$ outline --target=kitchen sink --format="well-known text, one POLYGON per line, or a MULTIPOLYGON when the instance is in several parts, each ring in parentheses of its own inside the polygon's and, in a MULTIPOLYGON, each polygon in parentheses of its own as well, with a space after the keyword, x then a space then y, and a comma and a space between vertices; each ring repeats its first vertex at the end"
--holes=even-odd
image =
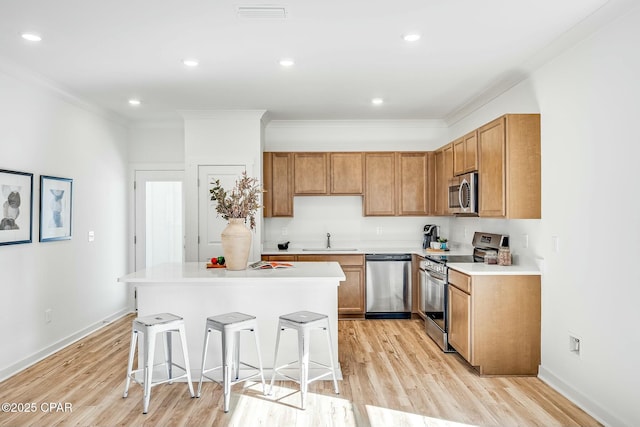
POLYGON ((358 251, 358 249, 354 248, 304 248, 301 250, 306 251, 320 252, 337 251, 358 251))

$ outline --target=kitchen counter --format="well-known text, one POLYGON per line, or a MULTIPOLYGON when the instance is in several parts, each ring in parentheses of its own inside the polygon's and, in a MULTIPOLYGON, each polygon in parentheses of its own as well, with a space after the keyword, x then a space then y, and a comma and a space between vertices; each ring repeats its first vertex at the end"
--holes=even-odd
MULTIPOLYGON (((339 247, 328 249, 330 250, 320 248, 303 250, 303 248, 291 248, 287 250, 279 250, 276 248, 267 247, 262 251, 262 255, 297 255, 314 254, 312 255, 325 254, 329 255, 338 254, 414 254, 422 256, 431 255, 467 255, 471 253, 471 250, 466 249, 453 249, 450 251, 429 251, 421 248, 411 247, 360 247, 357 245, 352 245, 359 248, 355 250, 344 250, 339 247)), ((347 248, 345 245, 341 248, 347 248)))
POLYGON ((532 264, 520 265, 502 266, 495 264, 473 263, 447 263, 447 266, 450 268, 471 276, 478 275, 542 275, 538 267, 532 264))
MULTIPOLYGON (((159 313, 168 312, 184 317, 190 363, 193 378, 199 378, 206 317, 236 311, 256 316, 261 347, 260 351, 264 368, 272 369, 278 320, 280 315, 302 310, 312 311, 325 314, 329 317, 334 351, 333 358, 338 363, 338 305, 337 298, 340 282, 346 280, 345 275, 338 262, 293 262, 291 268, 231 271, 221 268, 207 269, 205 263, 191 262, 187 263, 167 263, 129 274, 118 279, 119 282, 130 284, 136 288, 138 316, 144 316, 159 313)), ((314 350, 314 357, 321 363, 329 363, 329 353, 324 336, 320 334, 311 337, 311 346, 314 350)), ((297 340, 293 336, 281 339, 280 360, 296 360, 298 355, 297 340)), ((244 337, 241 345, 243 358, 248 364, 257 365, 257 355, 252 339, 245 344, 244 337)), ((209 349, 212 365, 220 363, 221 347, 219 336, 212 336, 209 349)), ((181 353, 176 347, 175 358, 182 358, 181 353)))
MULTIPOLYGON (((275 248, 268 247, 263 250, 262 255, 339 255, 343 254, 350 255, 381 254, 415 254, 423 257, 427 256, 470 255, 474 249, 470 248, 454 248, 448 251, 435 251, 412 247, 395 247, 391 248, 371 247, 363 247, 356 250, 340 250, 340 248, 332 249, 303 250, 302 248, 290 248, 287 250, 279 250, 275 248)), ((525 262, 511 265, 512 266, 500 266, 496 264, 472 263, 447 263, 447 266, 471 276, 476 275, 541 275, 540 269, 534 262, 526 261, 525 262)))

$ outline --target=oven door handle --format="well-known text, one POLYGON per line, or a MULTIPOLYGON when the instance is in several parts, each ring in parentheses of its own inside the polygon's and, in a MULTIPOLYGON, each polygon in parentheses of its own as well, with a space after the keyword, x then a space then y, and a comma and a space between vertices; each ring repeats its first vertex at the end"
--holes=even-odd
POLYGON ((444 277, 437 276, 435 275, 431 272, 427 270, 423 270, 427 275, 439 283, 444 285, 446 282, 444 278, 444 277))

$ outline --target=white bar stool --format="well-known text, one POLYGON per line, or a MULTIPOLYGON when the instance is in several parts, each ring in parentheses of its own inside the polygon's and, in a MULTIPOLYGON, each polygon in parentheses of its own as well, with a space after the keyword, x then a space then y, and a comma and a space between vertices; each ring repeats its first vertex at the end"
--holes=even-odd
POLYGON ((270 389, 269 394, 272 394, 274 384, 276 375, 278 374, 288 379, 300 384, 301 396, 301 408, 305 409, 307 389, 309 383, 331 375, 333 379, 335 393, 339 394, 335 367, 333 357, 333 349, 329 321, 327 315, 306 311, 300 311, 280 316, 279 319, 275 353, 274 358, 274 369, 270 384, 270 389), (298 343, 299 359, 281 366, 277 366, 277 359, 280 340, 280 332, 286 329, 292 329, 297 331, 298 337, 298 343), (310 331, 319 329, 326 331, 327 341, 330 353, 330 365, 326 365, 310 360, 310 345, 310 331), (299 378, 294 378, 278 371, 295 364, 299 364, 299 378), (313 378, 309 378, 309 363, 326 369, 328 371, 313 378))
POLYGON ((143 413, 147 414, 150 399, 151 387, 163 383, 171 383, 176 379, 186 378, 191 397, 195 397, 191 378, 184 322, 183 318, 169 313, 163 313, 154 315, 136 318, 133 322, 131 341, 128 363, 125 389, 122 397, 127 398, 131 379, 143 386, 144 390, 143 405, 143 413), (172 356, 171 333, 179 332, 185 367, 173 363, 172 356), (144 367, 133 370, 133 362, 138 333, 144 334, 143 357, 142 357, 144 367), (154 365, 154 359, 156 336, 159 332, 163 334, 165 359, 163 363, 154 365), (155 366, 166 366, 167 379, 153 382, 152 375, 155 366), (175 366, 186 372, 180 376, 174 377, 171 369, 175 366), (143 376, 140 381, 136 375, 143 371, 143 376))
POLYGON ((232 385, 260 376, 263 387, 263 393, 265 393, 265 382, 262 365, 256 317, 238 312, 233 312, 207 318, 202 359, 201 374, 196 397, 200 397, 203 379, 206 378, 212 381, 222 384, 224 396, 224 412, 229 412, 230 396, 230 390, 232 385), (258 367, 240 361, 239 349, 240 345, 240 331, 248 331, 253 332, 258 359, 258 367), (221 332, 222 348, 222 365, 205 370, 206 357, 211 330, 215 330, 221 332), (210 372, 222 368, 222 382, 206 375, 210 372), (239 377, 241 364, 256 371, 241 378, 239 377))

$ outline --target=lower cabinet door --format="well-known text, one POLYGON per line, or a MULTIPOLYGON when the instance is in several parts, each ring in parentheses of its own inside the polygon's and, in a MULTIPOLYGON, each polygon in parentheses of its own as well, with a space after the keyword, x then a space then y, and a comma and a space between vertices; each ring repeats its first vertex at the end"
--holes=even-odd
POLYGON ((365 310, 364 284, 363 269, 362 267, 341 266, 346 278, 345 282, 341 282, 338 288, 338 314, 351 315, 364 314, 365 310))
POLYGON ((449 307, 449 333, 448 338, 450 343, 463 358, 471 363, 471 315, 471 296, 455 287, 450 284, 448 287, 449 307))

